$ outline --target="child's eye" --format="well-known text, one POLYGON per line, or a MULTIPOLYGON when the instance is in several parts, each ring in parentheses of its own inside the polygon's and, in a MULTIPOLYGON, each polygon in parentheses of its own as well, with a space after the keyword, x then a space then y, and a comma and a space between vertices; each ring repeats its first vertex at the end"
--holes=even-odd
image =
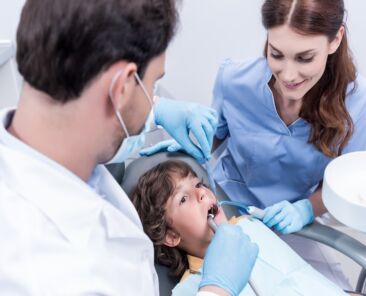
POLYGON ((196 184, 196 188, 199 188, 204 187, 208 188, 208 187, 203 181, 202 179, 201 181, 196 184))
POLYGON ((186 196, 183 196, 180 201, 179 204, 180 205, 186 202, 186 196))

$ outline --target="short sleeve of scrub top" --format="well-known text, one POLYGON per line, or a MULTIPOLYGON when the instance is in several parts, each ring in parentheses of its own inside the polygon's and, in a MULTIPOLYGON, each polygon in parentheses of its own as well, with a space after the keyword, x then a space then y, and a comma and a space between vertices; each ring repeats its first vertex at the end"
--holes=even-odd
POLYGON ((351 139, 341 153, 343 154, 356 151, 362 151, 366 150, 366 80, 363 76, 358 76, 356 82, 351 84, 348 89, 348 94, 346 104, 347 109, 350 114, 353 121, 354 127, 353 133, 351 139))
MULTIPOLYGON (((219 127, 216 134, 217 138, 222 139, 228 136, 227 147, 219 158, 214 171, 214 178, 231 199, 264 208, 277 202, 284 200, 294 201, 309 197, 314 191, 322 180, 325 168, 331 159, 322 153, 313 145, 308 142, 310 131, 310 125, 301 117, 287 127, 277 112, 272 92, 268 84, 272 77, 272 73, 264 57, 248 61, 240 61, 226 60, 221 66, 218 73, 214 89, 213 107, 219 112, 219 127)), ((346 105, 354 123, 354 132, 351 139, 343 152, 366 150, 366 137, 362 135, 366 127, 366 81, 361 77, 357 77, 356 83, 351 83, 347 91, 346 105)))

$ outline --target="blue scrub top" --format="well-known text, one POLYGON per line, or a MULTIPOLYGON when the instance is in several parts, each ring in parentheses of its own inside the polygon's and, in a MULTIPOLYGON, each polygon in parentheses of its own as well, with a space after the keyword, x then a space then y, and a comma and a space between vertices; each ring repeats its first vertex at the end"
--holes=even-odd
MULTIPOLYGON (((263 208, 283 200, 293 201, 309 197, 314 191, 323 178, 325 168, 331 159, 322 153, 313 145, 308 143, 310 126, 306 121, 300 118, 288 126, 283 121, 276 110, 274 98, 268 83, 273 75, 265 58, 260 58, 246 62, 227 60, 220 67, 215 84, 213 106, 219 113, 219 123, 216 135, 217 139, 224 139, 228 137, 227 147, 220 157, 214 171, 214 178, 232 200, 241 201, 249 205, 254 205, 263 208)), ((354 133, 343 153, 354 151, 366 150, 366 80, 359 76, 355 82, 349 85, 346 101, 346 105, 354 124, 354 133)))

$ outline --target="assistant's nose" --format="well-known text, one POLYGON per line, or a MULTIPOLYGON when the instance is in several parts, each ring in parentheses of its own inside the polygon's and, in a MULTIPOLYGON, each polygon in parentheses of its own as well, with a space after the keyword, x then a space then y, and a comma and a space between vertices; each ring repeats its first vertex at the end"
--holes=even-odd
POLYGON ((295 63, 290 61, 286 61, 288 62, 285 62, 281 72, 281 80, 288 83, 295 82, 297 77, 297 67, 295 63))

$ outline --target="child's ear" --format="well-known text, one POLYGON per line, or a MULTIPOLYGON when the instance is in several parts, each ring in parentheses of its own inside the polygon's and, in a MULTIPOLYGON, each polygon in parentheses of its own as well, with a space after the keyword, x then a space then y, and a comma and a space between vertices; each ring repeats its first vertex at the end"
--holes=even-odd
POLYGON ((171 229, 169 229, 166 234, 164 240, 164 245, 168 246, 169 247, 174 247, 178 246, 181 240, 181 238, 179 234, 173 230, 171 229))

